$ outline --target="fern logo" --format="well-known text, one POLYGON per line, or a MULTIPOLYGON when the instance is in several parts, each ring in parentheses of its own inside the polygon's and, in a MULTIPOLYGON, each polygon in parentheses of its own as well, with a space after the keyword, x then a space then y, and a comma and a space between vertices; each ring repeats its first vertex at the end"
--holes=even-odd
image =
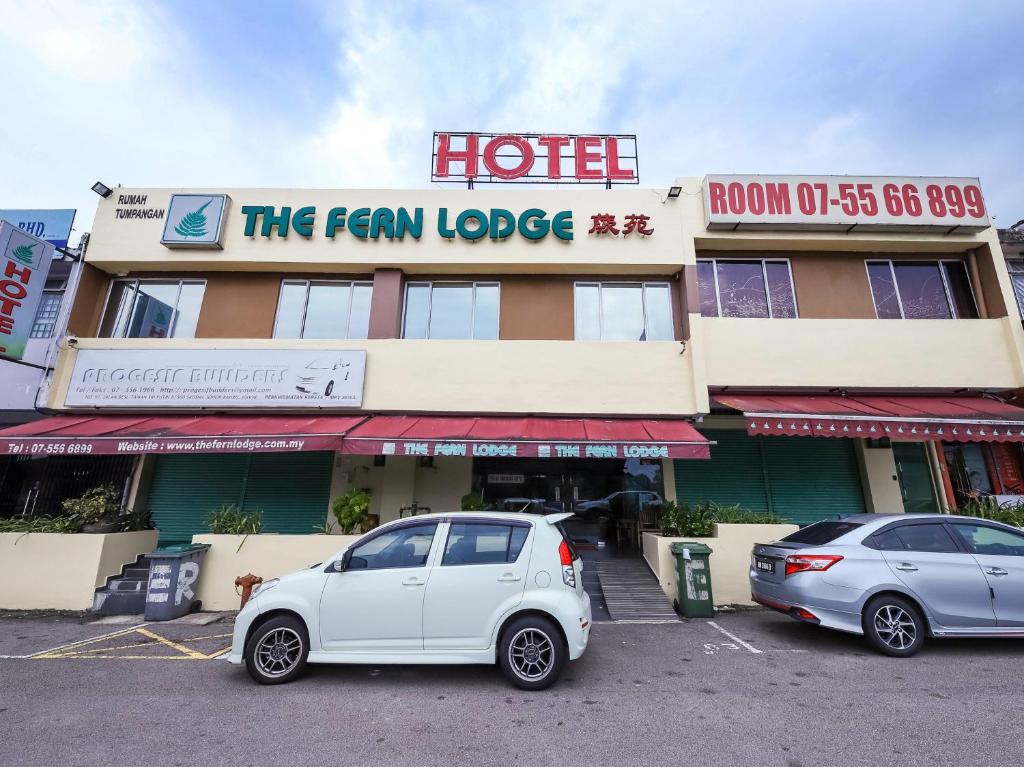
POLYGON ((32 266, 33 260, 33 255, 32 250, 37 245, 33 244, 34 245, 21 245, 14 248, 11 254, 16 260, 27 266, 32 266))
POLYGON ((208 221, 204 211, 214 200, 209 200, 196 210, 186 214, 182 217, 177 226, 174 227, 174 231, 183 238, 199 238, 204 237, 208 234, 206 229, 208 221))

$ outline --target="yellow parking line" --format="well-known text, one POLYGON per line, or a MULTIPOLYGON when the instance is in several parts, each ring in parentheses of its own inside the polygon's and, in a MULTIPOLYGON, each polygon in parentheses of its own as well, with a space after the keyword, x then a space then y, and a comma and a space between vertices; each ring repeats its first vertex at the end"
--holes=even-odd
POLYGON ((140 626, 132 627, 88 639, 73 642, 33 654, 31 658, 44 657, 51 657, 51 654, 63 652, 74 648, 112 639, 134 632, 146 624, 140 624, 140 626))
POLYGON ((74 642, 29 656, 32 659, 118 659, 175 660, 179 659, 196 660, 211 660, 230 650, 231 646, 218 650, 210 655, 189 647, 182 643, 231 637, 231 633, 185 638, 179 641, 174 641, 142 627, 147 624, 142 625, 100 636, 74 642), (148 646, 154 647, 154 641, 175 651, 181 655, 130 655, 118 654, 124 651, 148 646), (132 634, 144 636, 150 641, 136 642, 125 645, 105 646, 87 649, 88 645, 114 640, 129 638, 132 634))
POLYGON ((136 631, 144 636, 147 636, 167 646, 177 650, 185 655, 194 659, 207 659, 205 654, 201 653, 186 646, 163 637, 145 629, 140 628, 136 631))

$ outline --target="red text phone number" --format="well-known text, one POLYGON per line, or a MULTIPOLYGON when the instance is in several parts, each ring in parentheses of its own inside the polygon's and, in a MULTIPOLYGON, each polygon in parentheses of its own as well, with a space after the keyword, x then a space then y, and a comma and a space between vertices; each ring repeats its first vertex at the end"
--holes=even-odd
POLYGON ((833 197, 828 184, 824 182, 799 182, 793 187, 787 182, 709 182, 708 187, 711 214, 791 215, 795 210, 801 214, 827 216, 837 208, 846 216, 878 216, 882 210, 894 217, 920 217, 926 209, 935 218, 953 217, 981 219, 986 215, 981 189, 976 185, 926 184, 923 192, 913 183, 889 183, 882 185, 879 194, 873 183, 838 183, 837 196, 833 197))

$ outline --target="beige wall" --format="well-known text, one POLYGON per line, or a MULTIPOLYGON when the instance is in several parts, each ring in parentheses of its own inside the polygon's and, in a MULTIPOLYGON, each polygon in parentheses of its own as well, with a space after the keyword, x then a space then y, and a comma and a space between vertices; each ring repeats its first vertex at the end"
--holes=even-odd
POLYGON ((709 560, 711 575, 713 600, 715 605, 750 605, 749 568, 752 549, 756 543, 767 543, 783 537, 799 529, 796 525, 753 524, 749 525, 715 524, 715 536, 706 538, 668 538, 652 533, 643 533, 643 556, 655 574, 666 595, 671 599, 676 599, 678 582, 675 559, 670 550, 671 544, 675 542, 698 542, 708 546, 713 550, 709 560))
POLYGON ((857 439, 855 443, 857 456, 862 473, 862 486, 868 513, 900 513, 904 511, 902 494, 893 453, 891 447, 872 448, 867 446, 866 441, 857 439))
POLYGON ((300 570, 318 562, 324 562, 355 540, 359 536, 331 535, 288 535, 266 534, 249 536, 204 534, 193 536, 193 543, 210 544, 211 548, 204 555, 196 596, 202 601, 202 609, 206 611, 226 611, 239 609, 240 601, 234 582, 236 577, 252 573, 266 580, 300 570))
POLYGON ((92 607, 95 588, 104 585, 108 577, 119 575, 122 567, 156 548, 157 531, 139 532, 108 534, 0 533, 0 609, 39 609, 86 610, 92 607))

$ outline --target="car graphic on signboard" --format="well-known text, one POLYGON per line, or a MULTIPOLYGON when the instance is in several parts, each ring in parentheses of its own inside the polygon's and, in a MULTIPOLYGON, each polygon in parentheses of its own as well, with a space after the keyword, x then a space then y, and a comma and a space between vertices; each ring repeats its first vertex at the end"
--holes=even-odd
POLYGON ((323 396, 331 396, 336 383, 348 380, 350 363, 339 358, 325 357, 315 359, 308 363, 303 370, 297 377, 296 390, 306 394, 323 394, 323 396))

